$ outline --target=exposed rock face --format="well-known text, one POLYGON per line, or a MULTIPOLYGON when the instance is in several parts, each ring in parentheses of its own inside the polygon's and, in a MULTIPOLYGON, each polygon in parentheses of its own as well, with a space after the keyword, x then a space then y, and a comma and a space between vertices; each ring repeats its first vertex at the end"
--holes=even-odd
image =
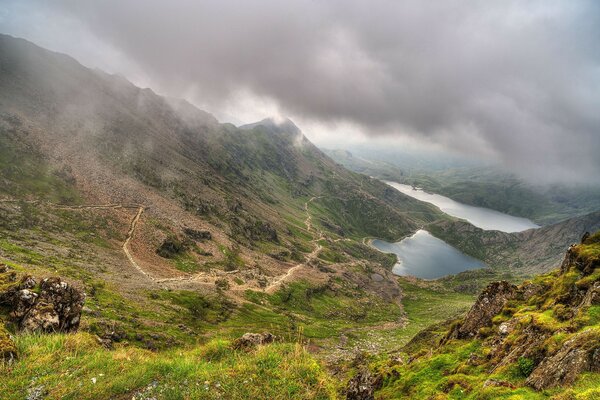
POLYGON ((196 241, 202 241, 211 240, 212 238, 211 232, 204 230, 198 230, 190 228, 184 228, 184 233, 191 239, 192 239, 196 241))
POLYGON ((481 328, 491 326, 492 318, 501 311, 508 301, 514 298, 517 294, 517 287, 505 281, 491 282, 480 295, 465 317, 463 321, 449 334, 449 338, 457 338, 461 339, 475 337, 481 328))
POLYGON ((248 350, 257 346, 274 342, 276 337, 272 334, 267 332, 265 333, 246 333, 241 337, 237 339, 233 342, 233 349, 241 349, 248 350))
POLYGON ((16 275, 11 272, 5 272, 3 276, 5 285, 0 292, 0 304, 7 306, 12 319, 16 321, 19 329, 30 332, 67 332, 76 331, 79 326, 81 313, 86 296, 79 290, 57 277, 43 279, 38 287, 36 280, 30 276, 25 276, 17 282, 16 275))
POLYGON ((587 291, 583 298, 579 307, 585 307, 593 305, 600 305, 600 281, 596 281, 587 291))
POLYGON ((166 258, 173 258, 182 253, 186 251, 187 247, 187 244, 177 238, 178 237, 170 236, 165 239, 156 251, 159 256, 166 258))
POLYGON ((367 368, 360 371, 348 382, 346 396, 347 400, 374 400, 374 392, 381 387, 382 382, 380 377, 373 376, 367 368))
POLYGON ((590 329, 576 335, 576 336, 566 342, 560 350, 552 356, 544 359, 534 370, 528 378, 526 383, 536 389, 541 390, 561 385, 565 385, 572 384, 581 373, 589 371, 600 372, 600 333, 596 330, 590 329))

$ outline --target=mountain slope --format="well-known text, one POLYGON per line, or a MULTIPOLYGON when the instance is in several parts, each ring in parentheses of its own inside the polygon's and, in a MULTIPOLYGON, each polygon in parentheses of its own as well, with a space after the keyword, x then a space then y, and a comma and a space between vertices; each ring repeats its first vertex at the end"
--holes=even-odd
POLYGON ((560 269, 517 286, 504 281, 490 284, 463 318, 456 321, 433 326, 417 335, 403 350, 387 361, 380 361, 371 366, 375 374, 363 370, 353 381, 363 381, 364 392, 378 390, 375 397, 383 399, 424 398, 450 398, 473 399, 517 398, 592 399, 600 396, 600 231, 592 236, 586 235, 582 243, 569 248, 560 269))
POLYGON ((44 277, 58 275, 89 293, 81 329, 105 340, 117 340, 150 349, 191 345, 210 337, 231 337, 249 330, 269 330, 281 337, 304 337, 326 351, 337 351, 335 345, 341 335, 348 339, 343 349, 370 345, 366 336, 402 330, 405 322, 401 304, 402 291, 390 269, 394 259, 361 243, 366 235, 398 240, 425 223, 446 219, 438 210, 401 194, 378 181, 348 171, 334 163, 307 140, 290 121, 280 124, 268 120, 241 128, 221 123, 187 102, 158 96, 149 89, 140 89, 120 77, 85 68, 70 57, 47 51, 23 40, 0 35, 0 165, 2 172, 0 190, 0 260, 19 272, 44 277))
POLYGON ((524 181, 513 174, 502 171, 497 168, 466 161, 453 165, 449 163, 443 167, 433 166, 437 159, 431 155, 425 158, 428 162, 416 159, 412 155, 399 151, 394 158, 371 151, 352 153, 340 150, 326 150, 325 152, 335 161, 353 171, 377 177, 383 180, 394 181, 420 187, 427 191, 443 195, 465 204, 492 209, 512 215, 528 218, 542 225, 554 224, 567 219, 585 215, 600 209, 600 187, 593 186, 557 184, 551 185, 539 185, 524 181))
MULTIPOLYGON (((0 106, 3 130, 2 141, 4 152, 13 156, 7 169, 22 169, 21 160, 36 160, 40 180, 62 181, 60 185, 52 183, 47 186, 70 186, 71 192, 78 193, 80 203, 135 203, 146 207, 145 216, 171 219, 170 224, 180 224, 184 214, 186 221, 199 221, 211 230, 222 231, 233 243, 262 252, 308 253, 306 241, 289 232, 302 231, 303 236, 310 235, 303 224, 306 202, 313 197, 311 204, 319 210, 313 224, 332 237, 351 237, 376 236, 393 239, 406 235, 425 222, 443 218, 435 209, 390 190, 379 182, 352 173, 336 165, 308 141, 291 122, 279 125, 265 121, 239 129, 229 124, 220 124, 210 115, 183 101, 160 97, 148 89, 139 89, 123 79, 85 68, 69 57, 43 50, 23 40, 1 36, 0 106)), ((5 173, 3 191, 8 198, 37 198, 50 196, 48 190, 23 187, 18 176, 5 173)), ((149 255, 148 263, 161 261, 149 255)))
POLYGON ((437 222, 426 226, 432 233, 465 252, 484 261, 493 268, 507 269, 519 275, 530 275, 547 272, 562 259, 564 245, 577 242, 584 233, 600 229, 600 211, 582 216, 576 217, 551 225, 516 233, 506 233, 495 231, 485 231, 462 221, 444 222, 437 222))

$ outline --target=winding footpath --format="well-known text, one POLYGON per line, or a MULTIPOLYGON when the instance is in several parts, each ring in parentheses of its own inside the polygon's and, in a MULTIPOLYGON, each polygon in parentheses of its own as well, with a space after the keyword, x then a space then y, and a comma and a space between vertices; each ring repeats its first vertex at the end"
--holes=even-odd
MULTIPOLYGON (((135 260, 129 247, 130 243, 133 238, 139 221, 146 208, 142 205, 138 204, 122 204, 114 203, 82 205, 68 205, 52 203, 43 203, 56 209, 73 210, 102 209, 136 209, 137 211, 130 223, 126 238, 122 245, 122 249, 132 267, 133 267, 141 274, 151 281, 157 283, 182 282, 187 282, 196 281, 205 276, 205 274, 187 275, 171 278, 166 278, 158 279, 142 268, 135 260)), ((308 232, 313 234, 314 239, 310 240, 314 245, 312 252, 306 256, 304 261, 292 267, 283 275, 273 281, 264 291, 268 293, 273 293, 299 269, 303 267, 318 256, 319 252, 323 249, 319 241, 325 238, 323 234, 320 230, 314 231, 312 223, 312 216, 309 210, 310 203, 322 197, 319 196, 313 196, 304 205, 306 216, 304 223, 308 232)), ((0 203, 17 203, 24 202, 30 204, 39 204, 43 202, 36 200, 24 200, 0 199, 0 203)), ((237 272, 235 271, 217 273, 218 276, 231 274, 237 272)))
POLYGON ((144 210, 144 207, 140 206, 135 216, 132 220, 130 224, 130 228, 127 235, 126 239, 123 244, 122 248, 129 261, 131 265, 135 268, 142 274, 149 278, 150 280, 154 281, 156 280, 140 267, 134 259, 131 253, 128 248, 129 243, 131 240, 135 231, 138 222, 144 210))
MULTIPOLYGON (((291 268, 283 275, 277 279, 265 289, 265 292, 271 294, 274 292, 299 269, 303 267, 317 257, 318 253, 323 249, 319 241, 324 239, 322 232, 318 230, 318 237, 310 241, 316 246, 308 256, 306 256, 304 262, 298 264, 291 268)), ((307 217, 304 222, 307 230, 310 234, 313 231, 312 226, 312 216, 309 210, 310 203, 321 197, 314 196, 305 203, 304 207, 307 217)))

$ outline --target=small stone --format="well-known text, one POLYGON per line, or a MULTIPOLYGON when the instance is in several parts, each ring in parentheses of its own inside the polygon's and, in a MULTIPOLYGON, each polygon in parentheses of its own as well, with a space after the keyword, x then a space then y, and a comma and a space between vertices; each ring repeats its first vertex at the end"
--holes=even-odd
POLYGON ((275 340, 276 336, 270 333, 266 332, 267 333, 246 333, 241 337, 237 339, 233 342, 233 348, 237 350, 242 349, 247 350, 257 346, 266 344, 271 343, 275 340))

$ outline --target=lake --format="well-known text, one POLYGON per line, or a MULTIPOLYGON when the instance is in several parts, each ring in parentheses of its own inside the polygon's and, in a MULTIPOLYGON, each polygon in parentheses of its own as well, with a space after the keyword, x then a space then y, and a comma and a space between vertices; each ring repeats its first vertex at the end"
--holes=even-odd
POLYGON ((425 279, 434 279, 468 270, 482 268, 486 266, 482 262, 463 253, 441 240, 435 237, 425 230, 419 230, 415 234, 396 243, 391 243, 377 239, 371 241, 372 246, 385 253, 392 253, 398 255, 398 262, 394 267, 392 272, 397 275, 407 275, 414 276, 425 279))
POLYGON ((539 228, 539 226, 528 219, 509 215, 501 212, 486 208, 472 206, 460 203, 442 195, 428 193, 420 189, 414 189, 412 186, 389 181, 384 182, 401 192, 416 199, 436 205, 442 211, 452 216, 466 220, 475 226, 485 230, 496 230, 504 232, 518 232, 534 228, 539 228))

